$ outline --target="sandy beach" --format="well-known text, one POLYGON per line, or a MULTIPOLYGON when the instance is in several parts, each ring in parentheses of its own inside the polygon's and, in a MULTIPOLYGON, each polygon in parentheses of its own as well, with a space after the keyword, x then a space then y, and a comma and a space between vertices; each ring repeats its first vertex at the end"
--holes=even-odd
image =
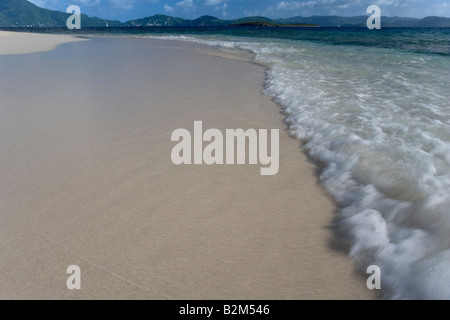
POLYGON ((43 52, 51 50, 55 48, 60 44, 79 41, 83 41, 84 39, 68 35, 37 34, 32 34, 20 32, 0 31, 0 55, 15 54, 25 54, 33 52, 43 52))
POLYGON ((343 240, 336 236, 333 226, 336 206, 318 183, 317 167, 307 159, 300 147, 301 142, 288 135, 280 109, 262 90, 265 77, 264 68, 247 61, 248 54, 235 52, 222 53, 208 47, 180 42, 132 38, 94 38, 82 41, 72 36, 0 33, 0 253, 0 299, 370 299, 375 297, 366 287, 366 279, 356 271, 343 240), (230 129, 280 129, 280 168, 277 175, 261 177, 258 165, 174 165, 170 158, 172 147, 171 134, 175 129, 184 128, 192 131, 195 120, 202 120, 205 128, 230 129), (66 285, 68 265, 77 265, 81 268, 82 290, 68 290, 66 285))

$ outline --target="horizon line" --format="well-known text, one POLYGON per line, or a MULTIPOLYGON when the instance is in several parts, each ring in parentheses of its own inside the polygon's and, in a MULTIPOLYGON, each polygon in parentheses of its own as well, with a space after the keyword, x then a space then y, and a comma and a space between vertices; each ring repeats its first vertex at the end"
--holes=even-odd
MULTIPOLYGON (((180 19, 193 21, 203 17, 212 17, 223 21, 227 21, 240 20, 238 19, 257 17, 264 18, 272 20, 283 20, 300 17, 302 18, 323 17, 339 17, 344 18, 365 17, 369 17, 369 14, 365 15, 344 16, 338 15, 320 15, 302 16, 298 15, 285 18, 270 18, 266 16, 242 16, 238 18, 229 19, 225 19, 209 14, 202 15, 195 18, 185 18, 178 16, 173 16, 168 14, 162 13, 155 13, 155 14, 143 16, 144 17, 130 19, 125 21, 116 19, 105 19, 98 16, 89 16, 88 14, 84 14, 93 18, 98 18, 104 20, 118 21, 123 23, 125 22, 152 17, 158 15, 165 16, 173 18, 180 18, 180 19)), ((407 16, 391 16, 383 15, 380 17, 391 18, 402 18, 422 20, 422 19, 430 17, 434 17, 450 19, 450 17, 435 15, 430 15, 419 18, 415 17, 407 16)))

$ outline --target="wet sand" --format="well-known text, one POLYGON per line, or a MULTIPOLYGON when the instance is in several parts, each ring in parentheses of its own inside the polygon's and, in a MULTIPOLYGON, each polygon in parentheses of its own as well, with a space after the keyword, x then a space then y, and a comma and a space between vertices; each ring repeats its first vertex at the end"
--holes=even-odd
POLYGON ((265 70, 239 56, 234 59, 225 58, 207 48, 187 43, 142 39, 94 38, 89 41, 67 43, 47 52, 0 56, 0 253, 0 299, 366 299, 374 297, 365 285, 365 278, 356 274, 341 240, 335 237, 331 227, 336 208, 317 181, 315 165, 309 162, 300 149, 300 142, 288 136, 279 107, 261 93, 265 70), (192 132, 194 120, 202 120, 204 129, 280 129, 280 170, 276 176, 260 176, 260 165, 173 165, 170 156, 175 143, 170 140, 173 129, 185 128, 192 132), (66 268, 70 265, 80 265, 82 289, 73 291, 66 289, 66 268))

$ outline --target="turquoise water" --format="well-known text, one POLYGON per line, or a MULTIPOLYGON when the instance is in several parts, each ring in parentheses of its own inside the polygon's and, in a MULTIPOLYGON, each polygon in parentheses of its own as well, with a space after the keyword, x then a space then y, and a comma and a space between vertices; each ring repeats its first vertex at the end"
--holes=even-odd
POLYGON ((325 165, 320 177, 323 184, 339 205, 338 220, 339 227, 346 232, 352 243, 350 254, 364 271, 368 265, 379 265, 382 272, 382 287, 386 297, 396 299, 450 299, 450 183, 450 29, 384 29, 378 30, 335 28, 147 28, 82 30, 82 33, 103 34, 186 41, 210 45, 218 49, 239 48, 253 52, 255 61, 267 67, 264 93, 273 97, 287 115, 290 132, 304 142, 304 148, 312 158, 325 165))
POLYGON ((200 36, 209 35, 217 35, 237 37, 244 37, 308 41, 330 45, 345 45, 396 49, 401 50, 409 50, 414 52, 431 53, 450 55, 450 28, 433 29, 405 29, 393 28, 371 31, 361 28, 225 28, 220 28, 165 28, 151 29, 150 33, 146 30, 139 30, 139 33, 156 34, 187 34, 200 36))
POLYGON ((118 28, 85 28, 70 32, 65 28, 0 28, 4 30, 12 30, 32 32, 65 33, 81 35, 85 34, 120 35, 184 35, 207 36, 223 36, 294 40, 316 42, 331 45, 345 45, 386 48, 425 53, 432 53, 450 55, 450 28, 383 28, 379 30, 370 30, 363 28, 337 28, 333 27, 323 28, 274 28, 260 27, 256 28, 236 27, 132 27, 126 28, 120 27, 118 28))

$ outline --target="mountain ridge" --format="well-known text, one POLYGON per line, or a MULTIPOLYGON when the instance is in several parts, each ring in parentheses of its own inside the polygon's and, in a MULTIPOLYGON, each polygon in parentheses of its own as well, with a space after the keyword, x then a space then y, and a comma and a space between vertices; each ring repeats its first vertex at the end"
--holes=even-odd
MULTIPOLYGON (((283 19, 272 19, 265 17, 247 17, 231 20, 222 20, 218 18, 210 16, 204 16, 191 20, 159 14, 135 20, 124 21, 124 26, 221 26, 236 25, 248 22, 264 22, 270 24, 279 25, 288 24, 286 25, 301 24, 318 25, 322 27, 366 27, 366 22, 369 17, 364 15, 351 17, 329 16, 319 16, 303 17, 299 16, 283 19)), ((381 21, 382 27, 427 27, 431 28, 436 27, 450 27, 450 18, 433 16, 422 18, 424 19, 405 17, 386 17, 382 16, 381 21)))
MULTIPOLYGON (((5 27, 59 27, 66 26, 67 18, 72 14, 41 8, 26 0, 1 0, 0 5, 0 26, 5 27)), ((106 20, 81 14, 81 19, 84 26, 89 27, 95 27, 106 26, 106 24, 113 26, 117 26, 121 24, 121 22, 112 20, 106 20)))
MULTIPOLYGON (((240 26, 268 26, 272 25, 276 26, 301 24, 314 25, 325 27, 366 27, 366 23, 368 16, 363 15, 351 17, 331 16, 318 16, 304 17, 300 16, 282 19, 272 19, 260 16, 247 17, 231 20, 223 20, 213 16, 206 15, 192 20, 160 14, 122 22, 114 20, 107 20, 96 17, 91 17, 81 14, 82 27, 144 27, 155 26, 192 27, 215 26, 227 26, 231 25, 240 26)), ((41 8, 26 0, 1 0, 0 7, 0 27, 65 27, 67 18, 71 15, 64 12, 57 11, 41 8)), ((450 27, 450 18, 433 16, 429 16, 422 19, 405 17, 381 17, 382 27, 415 27, 422 28, 445 27, 450 27)))

